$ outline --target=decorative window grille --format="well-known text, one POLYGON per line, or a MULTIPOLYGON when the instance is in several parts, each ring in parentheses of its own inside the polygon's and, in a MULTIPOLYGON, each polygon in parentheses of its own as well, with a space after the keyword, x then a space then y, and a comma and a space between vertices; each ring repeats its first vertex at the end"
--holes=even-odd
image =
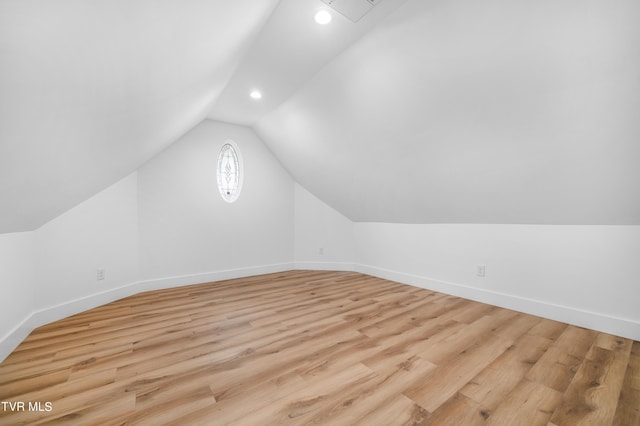
POLYGON ((232 203, 238 198, 241 188, 241 167, 237 149, 230 143, 225 143, 222 147, 218 156, 217 169, 217 180, 220 193, 223 199, 227 202, 232 203))

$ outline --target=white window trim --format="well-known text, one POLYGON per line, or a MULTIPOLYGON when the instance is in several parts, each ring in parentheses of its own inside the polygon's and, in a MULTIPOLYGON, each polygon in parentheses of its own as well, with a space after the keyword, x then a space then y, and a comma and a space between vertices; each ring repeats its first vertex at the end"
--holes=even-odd
POLYGON ((244 163, 238 146, 233 140, 226 140, 219 149, 216 161, 216 175, 218 190, 220 195, 225 202, 230 203, 237 201, 242 189, 244 170, 244 163), (227 194, 222 185, 221 186, 222 181, 221 165, 223 150, 228 144, 235 154, 237 162, 237 173, 238 183, 233 194, 227 194))

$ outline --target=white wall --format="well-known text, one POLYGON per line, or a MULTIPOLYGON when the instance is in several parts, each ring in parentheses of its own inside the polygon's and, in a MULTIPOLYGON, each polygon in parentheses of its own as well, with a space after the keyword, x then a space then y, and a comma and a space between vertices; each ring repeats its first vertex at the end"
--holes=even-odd
POLYGON ((33 233, 29 232, 19 233, 0 234, 0 295, 0 343, 0 361, 27 335, 30 330, 23 330, 21 326, 32 310, 33 302, 34 269, 33 260, 33 233))
POLYGON ((34 307, 36 311, 43 311, 61 304, 68 305, 50 319, 54 319, 64 314, 68 315, 92 305, 72 307, 69 303, 98 293, 106 292, 138 280, 137 174, 134 173, 44 225, 34 232, 36 257, 35 272, 37 287, 34 307), (105 279, 98 282, 96 270, 103 267, 105 271, 105 279))
POLYGON ((278 265, 284 268, 290 267, 293 256, 293 180, 251 129, 244 127, 206 120, 173 145, 139 170, 139 196, 141 272, 142 279, 150 279, 205 274, 221 271, 278 265), (220 148, 230 138, 238 147, 245 167, 241 194, 235 203, 226 203, 217 190, 216 163, 220 148))
POLYGON ((297 269, 342 269, 353 270, 393 280, 619 335, 640 340, 640 312, 637 308, 640 292, 637 278, 640 274, 640 226, 497 225, 479 224, 403 224, 352 222, 299 185, 295 184, 295 259, 297 269), (485 277, 477 277, 476 272, 477 265, 485 265, 485 277), (317 253, 320 247, 324 247, 324 256, 317 253))
POLYGON ((354 223, 321 201, 303 187, 295 183, 295 233, 294 258, 298 267, 321 269, 325 268, 352 269, 355 256, 354 223))
POLYGON ((0 301, 0 359, 4 358, 35 327, 140 291, 289 269, 293 269, 294 225, 294 185, 292 179, 266 147, 249 128, 214 122, 207 120, 137 171, 32 232, 0 235, 0 289, 3 295, 0 301), (234 140, 240 149, 245 171, 242 191, 238 200, 231 204, 224 202, 217 191, 216 165, 219 149, 227 139, 234 140), (97 268, 105 269, 105 280, 97 280, 97 268))
POLYGON ((277 0, 193 1, 158 1, 154 0, 90 2, 34 0, 30 1, 0 1, 0 228, 0 233, 35 229, 130 173, 203 119, 222 92, 277 4, 277 0))
POLYGON ((3 295, 0 302, 0 361, 6 356, 36 327, 130 294, 136 290, 126 288, 138 280, 137 177, 134 173, 92 197, 34 231, 20 234, 0 234, 0 289, 3 295), (98 281, 96 271, 99 267, 106 271, 105 279, 98 281))
POLYGON ((349 269, 521 311, 640 340, 640 311, 636 307, 640 296, 637 278, 640 274, 640 226, 497 225, 477 224, 403 224, 352 222, 316 197, 300 185, 295 184, 295 259, 297 268, 314 269, 349 269), (485 265, 485 278, 476 276, 476 265, 485 265), (320 247, 324 247, 324 256, 317 252, 320 247))
POLYGON ((490 303, 640 340, 640 311, 637 306, 640 295, 638 279, 640 272, 640 226, 557 226, 535 225, 417 225, 374 223, 355 223, 355 234, 358 269, 364 272, 490 303), (486 264, 486 277, 476 277, 477 264, 486 264))
POLYGON ((640 270, 640 226, 454 225, 354 223, 315 197, 292 179, 250 129, 206 120, 166 151, 133 174, 31 233, 0 234, 0 288, 5 296, 0 301, 0 358, 8 354, 33 327, 142 290, 287 269, 350 269, 633 338, 640 339, 640 312, 636 306, 640 293, 636 280, 640 270), (246 172, 241 196, 235 204, 225 203, 217 193, 215 167, 219 148, 228 138, 237 142, 246 172), (487 265, 485 278, 475 276, 477 264, 487 265), (105 268, 106 280, 96 280, 96 268, 105 268))

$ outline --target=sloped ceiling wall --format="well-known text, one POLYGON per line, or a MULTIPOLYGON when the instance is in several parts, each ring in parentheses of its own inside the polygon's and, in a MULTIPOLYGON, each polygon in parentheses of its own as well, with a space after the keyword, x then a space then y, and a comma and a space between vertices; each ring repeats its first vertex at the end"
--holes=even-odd
POLYGON ((384 0, 356 25, 337 14, 331 24, 322 28, 313 23, 313 12, 326 6, 321 0, 202 0, 168 1, 0 0, 0 234, 34 229, 135 170, 206 117, 252 126, 300 184, 353 221, 420 223, 640 224, 640 48, 640 3, 634 0, 565 0, 553 2, 444 0, 384 0), (264 86, 262 104, 252 103, 245 94, 256 85, 264 86))
POLYGON ((127 0, 94 1, 74 0, 1 0, 0 9, 0 233, 34 229, 128 174, 198 123, 205 117, 276 4, 278 0, 187 0, 183 1, 127 0))
POLYGON ((547 2, 492 0, 486 2, 410 0, 328 65, 306 85, 254 127, 302 186, 353 220, 416 223, 640 224, 640 14, 640 3, 632 0, 609 2, 603 0, 547 2))

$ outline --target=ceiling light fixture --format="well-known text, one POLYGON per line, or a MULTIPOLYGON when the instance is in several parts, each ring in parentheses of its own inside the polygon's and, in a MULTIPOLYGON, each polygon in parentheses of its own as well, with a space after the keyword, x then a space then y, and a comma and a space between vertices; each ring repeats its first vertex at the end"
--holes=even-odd
POLYGON ((257 100, 262 98, 262 94, 261 92, 257 90, 253 90, 250 94, 250 97, 257 100))
POLYGON ((315 21, 319 24, 321 25, 325 25, 332 21, 332 15, 326 10, 319 10, 315 15, 315 21))

